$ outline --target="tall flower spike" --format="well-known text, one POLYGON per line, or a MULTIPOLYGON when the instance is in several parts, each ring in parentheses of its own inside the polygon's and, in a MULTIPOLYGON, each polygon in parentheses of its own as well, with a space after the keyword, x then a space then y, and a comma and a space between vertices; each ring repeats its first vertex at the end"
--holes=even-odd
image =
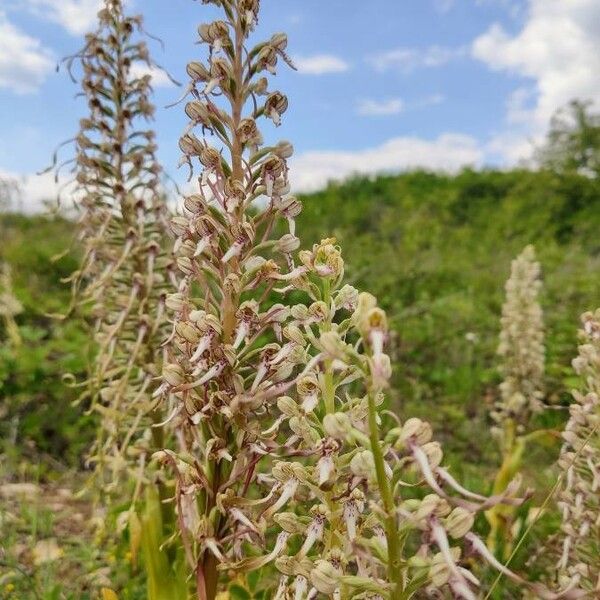
POLYGON ((100 434, 91 458, 99 467, 99 474, 109 474, 114 487, 123 475, 138 471, 152 445, 147 438, 154 436, 156 446, 162 447, 161 431, 148 428, 162 419, 151 397, 162 369, 162 353, 160 346, 166 331, 165 298, 167 293, 169 261, 163 249, 168 223, 166 202, 159 183, 161 169, 155 157, 156 146, 153 131, 143 126, 152 116, 150 75, 137 75, 136 65, 153 66, 145 42, 140 39, 141 17, 125 15, 121 0, 107 0, 98 14, 98 29, 86 36, 86 43, 81 51, 66 61, 72 78, 78 77, 90 113, 80 121, 80 130, 75 140, 76 154, 75 158, 76 208, 79 212, 78 237, 84 248, 80 269, 72 277, 76 302, 90 307, 95 323, 95 339, 97 350, 87 385, 94 409, 101 415, 100 434))
POLYGON ((261 569, 267 596, 277 598, 362 597, 398 599, 420 589, 467 599, 474 598, 477 581, 460 561, 470 546, 460 547, 476 513, 500 502, 517 503, 514 484, 499 497, 485 498, 461 488, 441 465, 443 454, 427 423, 412 418, 382 437, 384 393, 392 373, 386 349, 388 322, 374 297, 343 284, 344 263, 339 245, 330 237, 300 252, 294 224, 302 204, 289 193, 287 160, 293 152, 288 142, 265 146, 257 123, 262 116, 278 124, 288 102, 280 92, 270 91, 266 74, 274 73, 281 59, 287 63, 285 35, 279 33, 252 48, 245 47, 258 16, 259 0, 203 0, 222 9, 222 19, 199 27, 200 42, 208 46, 207 61, 188 64, 192 98, 185 109, 192 122, 179 140, 184 162, 194 169, 202 165, 196 193, 185 198, 181 215, 172 219, 177 263, 183 281, 166 300, 175 325, 166 345, 170 355, 159 393, 177 403, 172 417, 183 449, 178 458, 160 453, 175 475, 182 537, 200 599, 212 600, 251 570, 261 569), (188 528, 182 496, 196 493, 199 521, 194 530, 188 528), (400 495, 406 481, 432 492, 422 500, 400 495), (287 225, 289 233, 275 238, 276 225, 287 225))
POLYGON ((562 516, 561 538, 562 542, 557 568, 559 584, 563 587, 576 583, 593 597, 600 597, 600 472, 600 310, 595 313, 585 313, 582 317, 583 328, 580 332, 579 356, 573 360, 573 367, 582 380, 582 389, 573 392, 574 400, 570 407, 570 417, 563 434, 564 444, 561 451, 558 463, 563 475, 563 482, 558 499, 558 506, 562 516))
MULTIPOLYGON (((531 432, 530 418, 542 409, 544 369, 544 338, 542 310, 539 303, 538 296, 541 287, 539 263, 535 260, 535 252, 533 246, 527 246, 511 264, 511 274, 506 284, 506 298, 502 311, 500 340, 498 353, 502 360, 501 369, 503 381, 500 385, 500 397, 491 415, 496 424, 492 431, 499 440, 502 457, 502 463, 496 475, 493 490, 495 494, 503 492, 509 483, 520 472, 527 441, 533 441, 538 432, 531 432)), ((485 515, 491 525, 487 546, 505 560, 511 554, 512 546, 520 524, 515 522, 515 507, 497 505, 485 515)))
POLYGON ((501 397, 492 416, 500 428, 505 430, 510 420, 518 434, 526 431, 531 416, 541 410, 543 395, 544 361, 545 357, 543 315, 538 298, 541 285, 539 264, 536 260, 534 248, 528 245, 511 264, 511 274, 506 284, 506 298, 502 311, 500 341, 497 354, 502 358, 501 372, 504 380, 500 386, 501 397))

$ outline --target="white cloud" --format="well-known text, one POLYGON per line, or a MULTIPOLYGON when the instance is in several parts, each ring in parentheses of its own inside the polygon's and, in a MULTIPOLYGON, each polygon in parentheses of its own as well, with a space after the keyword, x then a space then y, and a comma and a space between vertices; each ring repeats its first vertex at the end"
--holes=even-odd
POLYGON ((365 116, 386 116, 400 114, 404 108, 404 102, 399 98, 390 98, 392 99, 382 100, 364 99, 359 101, 357 107, 357 114, 365 116))
POLYGON ((503 71, 530 80, 527 85, 521 85, 509 98, 507 106, 507 121, 510 129, 501 136, 502 143, 497 144, 499 150, 504 144, 507 161, 528 147, 531 151, 531 143, 525 144, 526 139, 538 140, 543 135, 554 112, 574 98, 587 99, 600 103, 600 2, 596 0, 529 0, 527 14, 520 31, 511 36, 500 24, 494 24, 472 43, 472 55, 487 64, 492 70, 503 71))
POLYGON ((487 159, 492 163, 507 167, 513 166, 522 163, 527 163, 531 157, 534 140, 526 133, 520 130, 507 130, 507 131, 495 134, 488 141, 485 147, 485 154, 487 159))
POLYGON ((40 41, 24 33, 10 22, 4 13, 0 12, 0 87, 7 88, 18 94, 32 93, 39 88, 46 76, 53 68, 55 64, 50 51, 42 46, 40 41))
POLYGON ((0 169, 0 179, 16 182, 19 188, 19 192, 9 209, 29 214, 43 212, 50 206, 55 206, 59 191, 61 196, 61 205, 67 209, 72 205, 72 193, 65 184, 69 180, 62 178, 56 183, 54 174, 50 172, 40 174, 21 174, 0 169))
POLYGON ((376 147, 355 151, 310 151, 299 155, 291 161, 290 178, 295 191, 313 191, 321 188, 331 180, 341 180, 354 173, 367 174, 375 174, 383 172, 392 172, 420 167, 436 170, 455 171, 466 165, 479 165, 483 162, 484 154, 477 141, 470 136, 453 133, 446 133, 433 140, 427 140, 416 137, 399 137, 393 138, 376 147))
POLYGON ((73 35, 80 35, 91 29, 96 24, 96 15, 102 5, 102 0, 24 0, 28 3, 28 8, 35 14, 50 21, 57 23, 73 35))
POLYGON ((350 65, 342 59, 333 55, 325 54, 319 54, 311 56, 297 56, 293 57, 293 61, 297 68, 300 74, 317 75, 345 72, 350 69, 350 65))
POLYGON ((130 74, 134 77, 141 77, 145 75, 151 75, 151 85, 155 87, 166 87, 173 86, 174 84, 165 71, 155 66, 148 66, 147 64, 138 62, 131 65, 130 74))
POLYGON ((398 70, 402 72, 407 73, 419 68, 431 68, 443 66, 451 61, 466 55, 466 48, 462 47, 455 48, 433 45, 426 48, 398 48, 383 52, 368 58, 368 62, 379 72, 385 72, 391 70, 398 70))

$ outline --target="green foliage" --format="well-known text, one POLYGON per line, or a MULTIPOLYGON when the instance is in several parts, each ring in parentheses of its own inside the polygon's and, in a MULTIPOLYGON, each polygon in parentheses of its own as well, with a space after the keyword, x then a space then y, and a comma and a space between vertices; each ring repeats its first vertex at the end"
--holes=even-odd
POLYGON ((0 263, 7 263, 12 269, 13 293, 23 307, 23 311, 15 317, 22 340, 20 346, 9 343, 0 323, 0 452, 17 459, 16 448, 23 454, 38 458, 45 456, 65 464, 74 464, 89 445, 91 430, 89 419, 82 416, 82 410, 72 404, 77 396, 77 391, 68 388, 62 381, 63 373, 80 373, 85 367, 87 341, 82 324, 79 320, 62 321, 48 315, 55 313, 64 314, 68 311, 70 300, 69 286, 60 281, 76 267, 75 257, 70 254, 56 262, 52 258, 69 247, 72 225, 65 220, 10 214, 0 215, 0 263))
MULTIPOLYGON (((582 176, 516 170, 508 172, 466 170, 455 176, 418 171, 397 176, 382 176, 375 179, 356 178, 304 198, 304 210, 299 219, 299 230, 308 244, 328 232, 336 236, 345 250, 349 282, 376 295, 390 316, 395 333, 395 362, 397 409, 402 415, 423 416, 432 422, 438 433, 446 433, 445 448, 469 457, 469 463, 495 464, 494 445, 487 437, 473 434, 483 428, 499 382, 496 353, 504 282, 508 276, 512 259, 527 243, 535 243, 544 273, 544 293, 541 299, 546 318, 548 390, 552 403, 568 402, 570 361, 576 352, 575 330, 579 313, 596 304, 600 291, 600 279, 594 276, 600 264, 597 230, 600 201, 600 183, 582 176)), ((559 422, 562 414, 552 411, 540 418, 539 426, 551 427, 559 422)))
POLYGON ((592 102, 588 101, 573 100, 566 106, 557 111, 550 122, 550 127, 545 144, 537 152, 537 160, 542 166, 560 173, 578 173, 597 178, 600 174, 600 114, 591 112, 592 102))
MULTIPOLYGON (((576 352, 577 315, 598 303, 600 292, 600 243, 596 234, 599 225, 600 181, 574 174, 520 171, 465 171, 455 176, 418 172, 373 179, 357 178, 306 197, 298 228, 307 246, 327 233, 335 234, 345 249, 348 282, 377 295, 391 318, 395 378, 393 408, 402 416, 423 416, 433 423, 464 486, 484 491, 499 463, 496 445, 488 434, 487 416, 498 392, 497 349, 500 311, 511 260, 527 243, 534 243, 545 275, 542 300, 546 321, 548 399, 559 406, 569 402, 568 391, 576 382, 569 363, 576 352)), ((0 452, 12 452, 18 446, 25 457, 43 454, 74 464, 90 445, 93 431, 81 408, 72 405, 78 393, 60 381, 64 372, 84 373, 88 342, 83 325, 76 320, 58 321, 46 315, 66 312, 70 302, 69 285, 59 282, 76 268, 76 257, 69 254, 58 262, 51 259, 68 247, 73 225, 63 220, 7 214, 0 216, 0 261, 11 265, 15 295, 25 310, 15 317, 24 343, 18 348, 0 345, 0 437, 4 442, 0 452)), ((528 482, 539 491, 528 506, 540 506, 554 477, 549 468, 557 448, 537 445, 527 450, 528 482)), ((140 599, 145 595, 139 573, 129 572, 123 549, 116 549, 120 566, 111 582, 121 598, 140 599)), ((527 561, 556 526, 553 513, 535 527, 513 561, 516 570, 531 568, 527 561)), ((258 581, 231 581, 231 597, 261 597, 258 581)), ((550 410, 537 417, 536 429, 559 428, 566 412, 550 410)), ((48 570, 48 594, 61 592, 61 582, 48 570)), ((475 529, 486 532, 485 519, 475 529)))

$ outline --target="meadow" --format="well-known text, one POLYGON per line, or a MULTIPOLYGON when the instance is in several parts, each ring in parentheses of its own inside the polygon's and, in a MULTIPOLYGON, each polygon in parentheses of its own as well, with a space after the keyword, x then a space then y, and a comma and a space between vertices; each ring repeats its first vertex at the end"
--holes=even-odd
MULTIPOLYGON (((0 213, 0 526, 0 598, 136 600, 303 598, 595 598, 600 594, 599 463, 600 322, 595 312, 600 296, 600 179, 577 161, 565 137, 555 136, 536 165, 508 170, 464 170, 455 174, 418 171, 351 178, 298 198, 290 195, 286 161, 293 151, 288 142, 265 147, 256 121, 264 117, 276 125, 287 110, 287 99, 261 78, 288 63, 285 35, 278 34, 243 53, 260 7, 253 0, 213 0, 224 19, 199 27, 199 40, 210 48, 206 65, 190 62, 189 130, 180 141, 182 154, 201 178, 174 213, 160 188, 152 134, 139 124, 152 97, 148 79, 130 74, 130 63, 147 58, 138 19, 127 16, 118 0, 111 0, 99 18, 99 28, 77 58, 91 115, 76 140, 76 182, 80 195, 79 216, 0 213)), ((572 130, 598 153, 593 136, 572 130)))

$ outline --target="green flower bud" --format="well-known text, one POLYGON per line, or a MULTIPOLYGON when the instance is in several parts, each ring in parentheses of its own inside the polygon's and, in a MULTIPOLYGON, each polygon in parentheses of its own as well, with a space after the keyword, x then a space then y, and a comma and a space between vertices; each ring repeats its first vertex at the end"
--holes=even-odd
POLYGON ((455 507, 444 521, 445 527, 448 533, 452 538, 457 539, 461 538, 472 529, 474 521, 474 514, 466 509, 461 507, 455 507))

